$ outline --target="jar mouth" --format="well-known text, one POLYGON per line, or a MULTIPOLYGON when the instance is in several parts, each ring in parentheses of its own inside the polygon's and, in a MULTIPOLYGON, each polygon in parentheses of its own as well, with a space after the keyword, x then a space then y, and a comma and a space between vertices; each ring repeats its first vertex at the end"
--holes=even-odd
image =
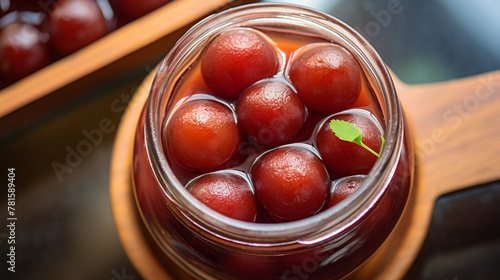
POLYGON ((233 8, 207 18, 198 23, 183 36, 170 51, 160 66, 156 74, 147 104, 145 126, 146 144, 152 166, 153 174, 161 187, 159 193, 164 199, 173 202, 180 210, 181 219, 186 219, 208 231, 240 243, 263 244, 313 243, 336 235, 355 223, 380 200, 394 172, 402 150, 403 142, 402 113, 390 74, 382 60, 370 44, 352 28, 330 15, 297 5, 258 3, 233 8), (379 158, 358 190, 336 206, 301 220, 279 223, 253 223, 236 220, 220 214, 201 203, 189 193, 176 177, 167 160, 162 137, 162 125, 167 113, 165 108, 169 102, 169 90, 173 81, 177 80, 182 73, 169 73, 169 69, 187 68, 192 61, 191 55, 202 50, 201 45, 222 30, 232 27, 270 23, 285 27, 299 24, 316 32, 329 34, 329 39, 344 46, 356 57, 368 81, 376 93, 383 122, 385 143, 379 158))

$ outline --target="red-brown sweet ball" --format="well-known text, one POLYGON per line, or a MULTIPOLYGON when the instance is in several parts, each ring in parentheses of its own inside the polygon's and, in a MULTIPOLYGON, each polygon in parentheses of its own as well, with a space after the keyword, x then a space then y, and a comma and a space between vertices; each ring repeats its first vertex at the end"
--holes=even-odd
POLYGON ((366 177, 361 175, 354 176, 350 176, 339 179, 336 183, 333 184, 334 189, 332 190, 329 201, 328 200, 327 209, 337 204, 351 195, 358 190, 360 186, 364 181, 366 177))
POLYGON ((50 35, 51 44, 58 53, 63 56, 72 53, 106 35, 107 31, 107 26, 105 18, 100 8, 95 0, 63 0, 57 2, 49 17, 48 31, 50 35))
POLYGON ((206 49, 201 62, 201 69, 203 77, 208 86, 215 90, 218 96, 230 100, 238 98, 242 91, 254 83, 262 79, 271 77, 277 72, 279 65, 279 59, 276 51, 269 41, 265 39, 262 35, 253 30, 240 28, 242 29, 234 29, 220 34, 212 41, 206 49))
POLYGON ((362 138, 362 142, 374 151, 378 153, 380 150, 382 142, 381 137, 382 133, 373 119, 363 114, 343 113, 329 118, 318 130, 316 142, 318 150, 321 155, 325 165, 332 178, 337 178, 345 176, 361 174, 368 174, 378 158, 374 155, 364 148, 357 144, 339 139, 331 129, 329 124, 332 119, 342 120, 350 123, 358 128, 361 132, 362 138))
POLYGON ((251 176, 258 200, 263 207, 271 217, 278 221, 288 221, 297 220, 311 216, 320 210, 325 203, 328 195, 329 177, 319 157, 311 151, 305 148, 285 146, 271 151, 264 154, 256 161, 251 169, 251 176))
POLYGON ((238 117, 238 121, 242 130, 248 134, 253 140, 260 144, 268 146, 278 146, 289 142, 300 130, 304 124, 306 117, 306 110, 299 97, 287 83, 277 80, 267 80, 263 82, 255 84, 244 91, 242 95, 236 104, 236 112, 238 117))
POLYGON ((220 166, 228 161, 237 153, 241 138, 239 130, 237 126, 233 111, 227 106, 215 100, 205 100, 201 99, 187 102, 173 114, 166 130, 165 138, 171 154, 176 162, 181 166, 187 169, 197 171, 212 170, 220 166))
POLYGON ((226 172, 218 172, 216 173, 209 173, 197 178, 187 185, 187 190, 202 203, 219 213, 232 218, 244 221, 255 222, 257 215, 257 206, 254 194, 248 181, 242 177, 232 173, 226 172))
POLYGON ((311 46, 301 53, 293 61, 289 70, 289 79, 294 86, 305 105, 314 110, 327 113, 335 113, 340 111, 346 109, 355 102, 359 95, 361 87, 361 76, 359 67, 355 59, 347 50, 340 46, 335 44, 322 44, 315 46, 311 46))
POLYGON ((46 38, 41 31, 31 24, 19 22, 12 22, 0 31, 0 73, 3 79, 9 82, 13 82, 26 76, 47 65, 50 61, 50 56, 46 38))

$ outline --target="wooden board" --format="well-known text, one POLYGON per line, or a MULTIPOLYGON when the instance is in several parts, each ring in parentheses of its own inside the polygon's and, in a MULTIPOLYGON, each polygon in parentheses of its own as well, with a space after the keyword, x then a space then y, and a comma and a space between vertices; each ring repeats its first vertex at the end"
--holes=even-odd
MULTIPOLYGON (((394 82, 412 130, 417 157, 416 166, 416 178, 412 199, 396 229, 381 249, 355 273, 349 276, 350 279, 401 279, 417 256, 428 229, 435 201, 441 195, 472 186, 500 179, 500 104, 500 71, 452 81, 425 85, 412 86, 406 85, 394 77, 394 82)), ((111 179, 110 185, 113 212, 123 245, 133 263, 146 279, 171 279, 179 271, 174 267, 162 264, 156 254, 158 250, 146 234, 137 211, 130 183, 133 138, 140 111, 146 99, 153 76, 149 76, 140 88, 124 117, 116 139, 112 160, 111 179)))

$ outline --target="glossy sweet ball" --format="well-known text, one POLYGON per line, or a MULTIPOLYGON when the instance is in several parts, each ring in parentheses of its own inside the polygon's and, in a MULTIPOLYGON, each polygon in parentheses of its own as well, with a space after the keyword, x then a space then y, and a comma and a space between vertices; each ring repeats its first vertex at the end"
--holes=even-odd
POLYGON ((327 113, 335 113, 340 111, 346 109, 355 102, 359 95, 361 87, 361 76, 359 67, 354 57, 345 49, 335 44, 320 44, 309 46, 294 59, 289 70, 289 79, 294 86, 305 105, 314 110, 327 113))
POLYGON ((258 200, 269 215, 278 221, 288 221, 297 220, 311 216, 320 210, 325 203, 328 193, 329 177, 321 161, 314 153, 307 149, 298 147, 285 146, 270 151, 261 156, 254 164, 251 170, 251 176, 258 200))
POLYGON ((62 0, 57 3, 49 16, 48 31, 50 35, 51 44, 60 55, 68 55, 106 35, 107 31, 107 26, 106 21, 96 1, 92 0, 62 0))
POLYGON ((330 198, 327 204, 327 209, 337 204, 358 190, 360 186, 363 182, 365 180, 365 176, 359 175, 351 176, 342 178, 333 183, 333 188, 331 193, 330 198))
POLYGON ((219 167, 233 157, 237 151, 240 144, 241 138, 233 112, 229 107, 215 100, 201 100, 190 101, 185 104, 173 114, 169 122, 165 137, 170 152, 177 163, 184 168, 197 171, 202 171, 211 170, 219 167))
POLYGON ((196 198, 205 205, 218 212, 231 218, 250 222, 254 222, 257 216, 257 204, 249 182, 240 176, 230 173, 219 172, 215 173, 209 173, 195 179, 186 186, 187 190, 196 198))
POLYGON ((201 61, 201 69, 204 80, 210 87, 214 89, 219 97, 231 100, 238 98, 242 91, 259 80, 273 76, 278 71, 279 61, 275 48, 259 33, 253 30, 240 28, 224 32, 216 37, 209 45, 206 49, 201 61))
POLYGON ((13 22, 6 26, 0 33, 0 73, 3 78, 10 82, 15 81, 24 77, 47 65, 50 61, 50 57, 46 37, 41 31, 31 24, 18 22, 13 22))
POLYGON ((356 143, 349 142, 339 139, 331 129, 329 124, 332 119, 342 120, 350 123, 360 129, 363 143, 369 147, 374 151, 378 153, 380 150, 382 142, 381 137, 382 133, 376 124, 374 120, 366 115, 357 113, 343 113, 329 118, 319 129, 316 140, 318 150, 322 157, 325 165, 332 178, 337 178, 345 176, 361 174, 368 174, 378 158, 367 150, 356 143))
POLYGON ((260 144, 268 146, 275 146, 287 143, 295 135, 301 130, 306 118, 306 109, 295 92, 289 85, 284 82, 275 80, 268 80, 256 84, 245 90, 236 104, 236 111, 240 127, 255 141, 260 144))

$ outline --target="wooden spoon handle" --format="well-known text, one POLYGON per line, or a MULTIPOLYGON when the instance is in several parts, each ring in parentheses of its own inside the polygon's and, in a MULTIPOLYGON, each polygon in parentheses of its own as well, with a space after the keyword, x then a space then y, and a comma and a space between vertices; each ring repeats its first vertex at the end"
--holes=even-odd
POLYGON ((500 178, 500 71, 497 71, 453 81, 433 84, 414 86, 408 86, 395 79, 395 83, 403 108, 412 127, 418 166, 418 187, 423 188, 431 199, 435 199, 440 195, 471 186, 492 181, 500 178))

